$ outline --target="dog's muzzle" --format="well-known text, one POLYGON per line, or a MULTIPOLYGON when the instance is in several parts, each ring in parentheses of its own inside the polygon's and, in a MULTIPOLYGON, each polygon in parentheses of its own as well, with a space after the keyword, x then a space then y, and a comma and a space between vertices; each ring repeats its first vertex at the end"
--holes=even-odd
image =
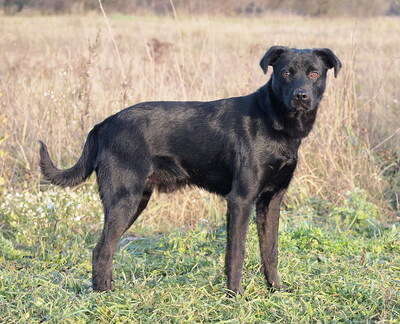
POLYGON ((297 89, 295 90, 294 90, 291 102, 292 109, 297 110, 308 110, 312 108, 312 103, 311 96, 310 92, 305 89, 297 89))

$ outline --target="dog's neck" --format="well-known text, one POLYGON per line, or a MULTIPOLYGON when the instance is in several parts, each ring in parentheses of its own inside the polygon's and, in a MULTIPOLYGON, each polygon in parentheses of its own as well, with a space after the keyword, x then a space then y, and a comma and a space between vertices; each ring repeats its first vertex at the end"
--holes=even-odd
POLYGON ((319 103, 318 101, 314 109, 306 111, 296 111, 287 109, 282 101, 281 102, 274 93, 271 85, 272 83, 271 78, 268 83, 259 90, 261 96, 262 108, 267 117, 268 120, 275 131, 286 134, 286 136, 294 138, 305 138, 310 132, 315 122, 319 103))

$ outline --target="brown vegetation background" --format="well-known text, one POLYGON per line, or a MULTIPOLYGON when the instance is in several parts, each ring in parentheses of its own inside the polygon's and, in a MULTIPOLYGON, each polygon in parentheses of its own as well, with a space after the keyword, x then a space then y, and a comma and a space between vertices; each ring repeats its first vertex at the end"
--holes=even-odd
MULTIPOLYGON (((330 72, 327 90, 315 128, 301 149, 300 164, 286 200, 287 205, 298 206, 313 198, 339 206, 350 192, 361 189, 380 209, 382 219, 395 215, 399 207, 400 105, 399 77, 400 65, 400 20, 395 17, 318 17, 310 18, 282 12, 269 13, 264 10, 256 15, 218 15, 223 7, 215 7, 216 15, 188 15, 190 11, 212 10, 214 2, 204 1, 205 8, 193 9, 202 2, 190 1, 174 1, 176 15, 135 15, 109 14, 111 32, 107 27, 104 18, 97 13, 57 16, 24 15, 0 16, 0 49, 0 188, 17 188, 29 190, 40 185, 38 165, 38 139, 45 140, 58 167, 70 167, 79 156, 87 133, 95 123, 125 107, 142 101, 155 100, 209 100, 251 93, 267 81, 258 64, 260 59, 269 47, 275 44, 301 48, 330 47, 342 61, 344 67, 335 80, 330 72)), ((218 199, 203 192, 191 190, 173 195, 157 197, 162 204, 149 206, 154 215, 164 213, 182 223, 197 222, 208 208, 217 208, 216 213, 221 214, 224 206, 207 203, 218 199)), ((227 6, 231 3, 245 5, 242 1, 226 1, 227 6)), ((106 9, 111 7, 112 1, 104 1, 106 9)), ((134 10, 138 10, 140 1, 136 1, 134 10)), ((269 7, 275 1, 267 1, 269 7)))

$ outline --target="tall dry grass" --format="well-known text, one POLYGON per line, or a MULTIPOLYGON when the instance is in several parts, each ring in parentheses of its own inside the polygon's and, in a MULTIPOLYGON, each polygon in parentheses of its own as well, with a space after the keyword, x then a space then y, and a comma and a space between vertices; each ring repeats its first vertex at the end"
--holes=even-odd
MULTIPOLYGON (((400 97, 399 86, 400 56, 398 50, 400 43, 400 21, 394 18, 354 19, 350 18, 312 19, 282 15, 254 18, 196 17, 179 17, 173 18, 151 16, 133 17, 113 15, 109 18, 113 36, 118 47, 122 68, 106 23, 101 16, 29 17, 0 17, 0 49, 0 182, 3 187, 34 187, 39 184, 38 155, 38 138, 47 142, 56 163, 60 166, 68 167, 79 157, 87 131, 96 123, 126 106, 149 100, 208 100, 251 93, 267 81, 258 64, 266 49, 275 44, 301 48, 330 47, 344 63, 337 80, 330 74, 327 90, 315 128, 301 148, 301 161, 286 201, 294 204, 303 202, 308 197, 314 196, 339 204, 347 191, 359 188, 366 190, 370 198, 386 210, 389 196, 396 205, 398 183, 386 179, 383 173, 398 172, 399 151, 400 97)), ((165 213, 170 220, 189 224, 204 216, 222 213, 223 205, 212 211, 208 208, 211 197, 197 191, 187 191, 166 197, 162 194, 149 209, 149 214, 165 213)))

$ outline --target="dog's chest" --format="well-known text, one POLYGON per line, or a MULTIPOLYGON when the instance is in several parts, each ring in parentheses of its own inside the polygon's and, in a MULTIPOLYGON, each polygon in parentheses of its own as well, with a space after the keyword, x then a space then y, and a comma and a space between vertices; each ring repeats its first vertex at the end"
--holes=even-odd
POLYGON ((292 146, 290 147, 286 147, 279 151, 279 153, 271 153, 266 152, 264 156, 264 180, 265 186, 271 189, 282 185, 290 180, 297 165, 298 157, 298 146, 292 146))
POLYGON ((278 177, 284 177, 289 173, 293 173, 297 165, 297 153, 296 151, 296 155, 291 156, 284 159, 281 162, 275 173, 275 174, 274 178, 278 177))

